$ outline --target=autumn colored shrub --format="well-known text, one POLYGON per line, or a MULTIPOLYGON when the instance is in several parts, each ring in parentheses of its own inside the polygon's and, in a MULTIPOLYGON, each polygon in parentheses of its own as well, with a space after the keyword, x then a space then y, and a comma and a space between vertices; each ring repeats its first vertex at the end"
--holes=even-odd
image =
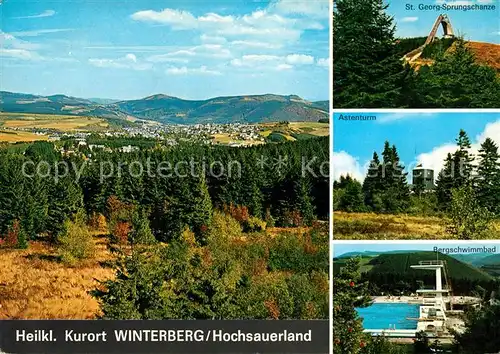
POLYGON ((232 240, 239 239, 242 235, 242 228, 239 222, 234 217, 229 214, 219 212, 215 211, 213 215, 212 222, 210 226, 209 225, 208 236, 209 241, 220 242, 226 242, 232 240))
POLYGON ((2 244, 4 247, 11 248, 17 248, 24 249, 28 247, 27 235, 22 228, 20 222, 16 218, 12 223, 7 232, 7 233, 3 239, 2 244))
POLYGON ((68 220, 64 224, 63 231, 58 235, 59 251, 61 258, 65 263, 72 264, 85 259, 93 258, 95 255, 95 245, 91 234, 85 224, 81 224, 68 220))
POLYGON ((121 221, 116 223, 112 231, 112 235, 115 242, 121 244, 125 244, 128 242, 128 238, 129 234, 131 231, 131 224, 128 222, 121 221))
POLYGON ((108 226, 106 218, 103 214, 97 213, 94 212, 90 218, 89 222, 89 226, 95 231, 103 232, 107 232, 108 226))
POLYGON ((224 205, 223 210, 225 213, 230 215, 236 220, 241 223, 242 223, 248 220, 250 216, 249 213, 248 209, 246 206, 242 206, 236 205, 232 203, 228 205, 224 205))
POLYGON ((283 226, 288 227, 300 227, 304 225, 304 223, 303 218, 299 210, 288 210, 284 212, 283 219, 283 223, 282 221, 283 226))
POLYGON ((107 201, 107 210, 108 218, 112 228, 114 223, 121 221, 126 221, 131 222, 136 212, 136 205, 120 201, 117 196, 110 196, 107 201))
POLYGON ((244 231, 247 232, 260 232, 265 231, 267 225, 266 222, 256 217, 252 216, 251 216, 244 222, 243 227, 244 231))
POLYGON ((271 213, 270 209, 268 207, 266 210, 265 217, 264 221, 265 221, 267 225, 265 226, 270 227, 274 227, 275 225, 275 220, 271 213))

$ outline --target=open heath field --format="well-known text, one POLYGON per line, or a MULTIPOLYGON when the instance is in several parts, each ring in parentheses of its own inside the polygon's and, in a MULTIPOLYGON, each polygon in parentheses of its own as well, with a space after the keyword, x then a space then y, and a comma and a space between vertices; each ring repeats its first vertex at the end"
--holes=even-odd
POLYGON ((329 124, 325 123, 313 122, 289 122, 289 126, 292 131, 296 133, 304 133, 313 135, 318 136, 328 136, 330 133, 330 128, 329 124))
POLYGON ((20 131, 4 130, 0 130, 0 142, 16 143, 19 142, 30 142, 43 140, 47 140, 48 136, 36 134, 33 133, 20 131))
MULTIPOLYGON (((94 231, 92 236, 96 246, 95 256, 73 266, 63 263, 57 249, 46 240, 31 241, 27 250, 0 248, 0 320, 5 319, 94 319, 100 314, 99 305, 96 299, 91 296, 89 292, 99 287, 99 282, 114 278, 115 274, 112 265, 115 256, 109 250, 109 238, 94 231)), ((290 237, 300 238, 311 229, 307 227, 286 228, 272 227, 266 230, 261 240, 270 240, 285 232, 290 237)), ((246 234, 234 240, 235 244, 255 243, 255 237, 248 238, 246 234)))
MULTIPOLYGON (((439 217, 413 216, 401 214, 402 215, 384 214, 335 212, 333 220, 333 239, 359 239, 370 240, 393 239, 426 239, 430 240, 447 239, 454 239, 452 235, 446 232, 447 219, 439 217)), ((493 229, 492 233, 494 238, 500 238, 500 221, 493 223, 493 229)))
POLYGON ((83 129, 93 126, 106 127, 109 125, 102 119, 91 117, 68 116, 62 115, 31 114, 15 113, 0 113, 0 119, 1 125, 5 128, 37 128, 54 129, 64 131, 83 129))
POLYGON ((107 249, 105 239, 96 237, 95 241, 97 246, 96 257, 92 260, 74 267, 66 265, 59 261, 57 251, 45 242, 33 240, 27 250, 0 249, 0 319, 91 319, 95 317, 99 309, 98 303, 88 292, 98 286, 98 281, 109 279, 114 276, 112 269, 103 265, 112 258, 107 249))

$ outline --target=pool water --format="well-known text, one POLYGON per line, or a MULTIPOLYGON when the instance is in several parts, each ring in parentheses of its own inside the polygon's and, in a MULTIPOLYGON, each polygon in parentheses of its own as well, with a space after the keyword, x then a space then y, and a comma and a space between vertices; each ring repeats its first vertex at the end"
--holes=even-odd
POLYGON ((417 328, 417 320, 408 320, 407 318, 419 318, 419 304, 395 303, 375 303, 370 306, 365 308, 358 308, 356 309, 359 315, 363 320, 363 327, 366 329, 408 329, 412 330, 417 328))

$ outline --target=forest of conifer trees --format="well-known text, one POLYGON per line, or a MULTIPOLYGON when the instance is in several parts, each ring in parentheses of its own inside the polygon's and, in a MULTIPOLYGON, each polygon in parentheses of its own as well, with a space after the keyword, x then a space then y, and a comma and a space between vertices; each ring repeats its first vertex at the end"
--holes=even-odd
POLYGON ((476 157, 471 152, 471 142, 466 132, 461 129, 456 140, 457 148, 454 153, 449 153, 443 163, 443 169, 439 172, 435 181, 435 188, 427 191, 421 183, 410 184, 410 179, 398 155, 397 148, 386 141, 380 158, 378 153, 374 152, 363 183, 347 175, 334 182, 333 193, 334 210, 349 212, 372 212, 386 214, 405 214, 446 217, 450 219, 449 231, 454 237, 466 239, 485 238, 494 234, 488 223, 500 217, 498 206, 500 202, 500 155, 499 148, 491 138, 486 138, 482 143, 476 157))
POLYGON ((328 202, 329 144, 327 137, 295 142, 272 144, 246 148, 200 145, 193 143, 167 147, 159 145, 144 147, 135 152, 92 151, 74 142, 59 143, 37 142, 20 147, 5 145, 0 151, 0 249, 30 249, 32 243, 57 250, 51 258, 67 267, 76 267, 95 256, 97 241, 104 238, 111 255, 108 265, 115 270, 115 278, 102 281, 91 293, 100 304, 99 317, 109 319, 145 319, 326 318, 328 314, 328 202))
POLYGON ((417 69, 402 60, 402 56, 422 44, 421 38, 395 38, 396 26, 394 18, 387 14, 388 4, 382 0, 336 0, 334 5, 333 26, 333 108, 496 108, 500 106, 500 78, 494 68, 479 63, 463 38, 456 38, 452 51, 448 51, 449 43, 427 46, 422 56, 434 59, 433 65, 425 65, 417 69))

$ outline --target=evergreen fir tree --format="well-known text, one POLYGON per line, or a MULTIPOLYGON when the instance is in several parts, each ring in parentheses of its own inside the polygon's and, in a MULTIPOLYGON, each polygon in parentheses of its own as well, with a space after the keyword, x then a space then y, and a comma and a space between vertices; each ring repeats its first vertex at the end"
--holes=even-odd
POLYGON ((304 177, 297 180, 295 188, 296 200, 297 200, 296 209, 300 211, 303 221, 305 225, 311 226, 314 219, 315 214, 311 196, 311 184, 308 178, 304 177))
POLYGON ((474 158, 469 151, 471 147, 470 139, 467 134, 464 130, 460 130, 458 138, 456 139, 458 148, 454 155, 454 187, 457 188, 470 184, 472 181, 472 173, 474 168, 473 164, 474 158))
POLYGON ((132 231, 130 235, 131 242, 134 244, 152 244, 156 241, 154 237, 150 227, 148 218, 144 208, 134 215, 132 222, 132 231))
POLYGON ((481 205, 497 215, 500 215, 500 154, 498 150, 498 147, 491 138, 487 138, 481 145, 479 152, 479 162, 477 170, 477 175, 475 179, 475 183, 477 192, 476 195, 481 205))
POLYGON ((339 204, 339 208, 344 211, 351 212, 361 212, 365 210, 364 201, 364 197, 363 193, 362 186, 359 182, 348 175, 344 178, 342 175, 341 179, 343 179, 341 185, 343 185, 343 192, 340 198, 339 204))
POLYGON ((339 108, 367 108, 371 107, 382 108, 399 107, 404 99, 403 87, 406 76, 412 72, 403 66, 401 59, 396 50, 394 34, 395 30, 393 19, 385 12, 388 6, 381 0, 337 0, 334 5, 333 24, 333 76, 334 80, 333 95, 334 99, 333 106, 339 108))
POLYGON ((439 208, 443 210, 447 210, 450 206, 452 198, 452 190, 454 186, 454 177, 453 179, 454 171, 454 160, 452 154, 448 152, 443 169, 440 171, 436 180, 436 193, 438 201, 439 208))
POLYGON ((365 178, 363 183, 362 190, 364 194, 364 202, 366 206, 373 210, 377 209, 376 208, 375 203, 375 197, 377 193, 379 193, 381 186, 380 161, 377 153, 374 151, 372 159, 368 168, 367 174, 365 178))
POLYGON ((332 306, 333 308, 333 353, 338 354, 353 354, 362 353, 363 348, 369 339, 367 335, 363 333, 362 322, 355 308, 368 306, 370 302, 368 287, 368 283, 361 280, 360 265, 359 259, 353 258, 348 260, 343 268, 332 278, 333 286, 332 306))
POLYGON ((421 68, 416 77, 413 95, 417 100, 412 103, 413 107, 430 108, 496 108, 500 106, 500 80, 494 69, 488 66, 477 64, 475 56, 469 48, 463 38, 459 38, 453 45, 452 50, 435 60, 433 65, 421 68))

